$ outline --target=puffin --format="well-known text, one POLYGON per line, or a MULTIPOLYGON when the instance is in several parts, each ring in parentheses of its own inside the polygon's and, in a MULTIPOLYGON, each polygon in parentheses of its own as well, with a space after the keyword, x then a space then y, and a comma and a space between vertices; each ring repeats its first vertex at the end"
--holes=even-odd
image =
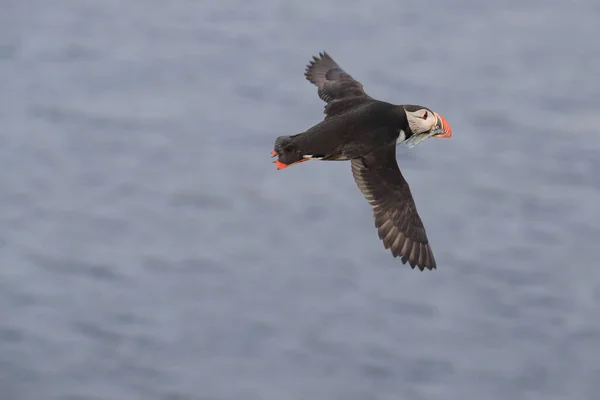
POLYGON ((404 265, 409 264, 411 269, 432 270, 438 268, 422 221, 417 210, 411 191, 397 164, 395 147, 405 145, 411 148, 429 138, 451 138, 452 130, 447 120, 439 114, 424 106, 409 104, 398 105, 376 99, 368 95, 361 84, 337 64, 324 50, 312 58, 305 70, 305 78, 317 87, 317 94, 324 103, 324 119, 300 134, 276 137, 272 154, 277 171, 310 160, 337 161, 350 161, 353 177, 360 191, 371 206, 378 235, 384 246, 395 258, 399 257, 404 265))

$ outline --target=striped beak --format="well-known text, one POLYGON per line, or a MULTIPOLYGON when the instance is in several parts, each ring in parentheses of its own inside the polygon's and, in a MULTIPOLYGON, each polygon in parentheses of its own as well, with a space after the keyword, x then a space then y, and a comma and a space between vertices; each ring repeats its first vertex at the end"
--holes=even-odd
POLYGON ((440 138, 448 138, 452 137, 452 130, 450 125, 446 119, 442 116, 436 113, 434 113, 436 117, 437 122, 434 128, 439 133, 434 134, 433 137, 440 138))

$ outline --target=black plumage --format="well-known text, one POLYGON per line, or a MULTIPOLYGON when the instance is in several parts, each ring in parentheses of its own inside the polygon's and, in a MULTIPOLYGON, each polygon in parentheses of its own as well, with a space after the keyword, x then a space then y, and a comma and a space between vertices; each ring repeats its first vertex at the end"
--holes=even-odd
POLYGON ((278 170, 310 159, 333 160, 351 160, 351 169, 357 185, 373 209, 375 225, 386 249, 390 249, 394 257, 400 257, 402 262, 421 269, 436 269, 436 263, 422 222, 418 212, 408 184, 401 173, 396 161, 396 145, 419 135, 450 137, 451 130, 446 120, 424 107, 416 105, 397 105, 374 99, 365 92, 362 84, 346 72, 326 53, 321 53, 308 64, 305 73, 306 78, 318 88, 318 95, 326 104, 324 109, 325 119, 299 135, 281 136, 276 139, 273 153, 278 170), (415 132, 415 127, 434 118, 435 123, 421 132, 415 132), (409 123, 408 113, 414 122, 409 123))
POLYGON ((386 249, 390 249, 394 257, 401 257, 403 263, 408 262, 413 269, 416 265, 421 271, 425 268, 431 269, 436 268, 435 260, 421 219, 418 213, 408 184, 402 175, 396 162, 395 147, 387 146, 362 157, 351 160, 352 173, 359 188, 373 209, 375 224, 378 230, 379 237, 383 242, 386 249))

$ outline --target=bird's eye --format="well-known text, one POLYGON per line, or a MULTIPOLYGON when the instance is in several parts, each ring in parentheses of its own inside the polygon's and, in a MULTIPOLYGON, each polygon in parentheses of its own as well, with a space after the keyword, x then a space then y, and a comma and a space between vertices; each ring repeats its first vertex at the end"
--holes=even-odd
POLYGON ((425 112, 421 118, 425 120, 426 120, 428 116, 428 112, 426 110, 425 112))

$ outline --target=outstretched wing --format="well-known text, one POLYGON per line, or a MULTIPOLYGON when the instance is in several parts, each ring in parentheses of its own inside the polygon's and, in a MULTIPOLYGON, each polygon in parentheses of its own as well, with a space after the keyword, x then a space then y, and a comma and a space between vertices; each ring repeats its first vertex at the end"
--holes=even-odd
POLYGON ((326 52, 321 52, 318 57, 314 57, 307 66, 305 73, 306 79, 318 87, 318 94, 321 99, 326 102, 325 113, 329 116, 362 103, 372 98, 364 91, 362 84, 342 69, 326 52))
POLYGON ((365 156, 351 161, 353 176, 359 188, 372 207, 379 236, 383 241, 385 249, 390 249, 394 257, 400 256, 404 265, 407 261, 413 269, 417 266, 420 270, 429 269, 435 269, 436 265, 432 251, 428 241, 424 226, 418 212, 408 184, 401 173, 396 161, 396 149, 394 144, 365 156))

